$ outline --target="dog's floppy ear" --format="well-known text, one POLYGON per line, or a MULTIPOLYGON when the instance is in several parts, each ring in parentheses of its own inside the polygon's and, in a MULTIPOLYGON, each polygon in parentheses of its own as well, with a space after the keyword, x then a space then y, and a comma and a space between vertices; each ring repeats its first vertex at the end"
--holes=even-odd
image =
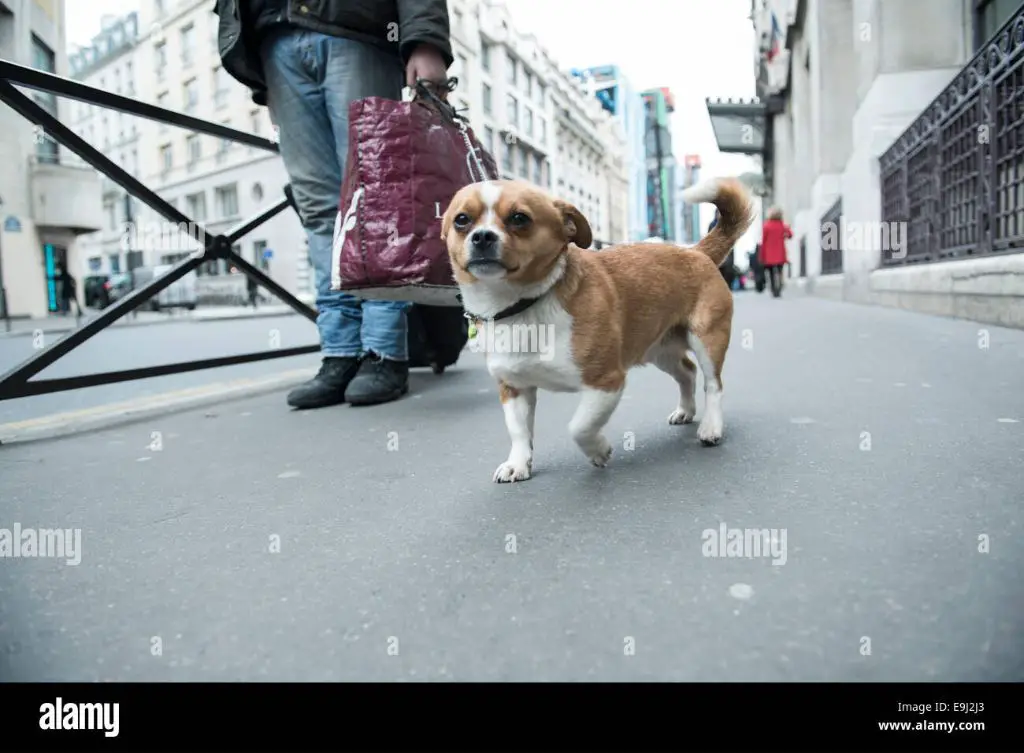
POLYGON ((442 222, 440 234, 440 238, 442 242, 446 242, 448 234, 450 231, 454 216, 457 212, 454 210, 455 204, 454 198, 446 210, 442 218, 442 222))
POLYGON ((554 203, 562 216, 567 239, 579 247, 584 249, 589 248, 593 240, 591 228, 586 218, 575 206, 561 199, 556 199, 554 203))

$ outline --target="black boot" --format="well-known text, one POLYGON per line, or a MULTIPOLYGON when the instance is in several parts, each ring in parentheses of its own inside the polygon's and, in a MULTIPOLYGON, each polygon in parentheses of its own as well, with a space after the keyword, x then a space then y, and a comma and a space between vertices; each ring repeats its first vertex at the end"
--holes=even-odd
POLYGON ((360 359, 353 357, 325 357, 318 373, 313 379, 293 389, 286 398, 288 403, 292 408, 307 409, 331 406, 344 402, 345 391, 359 370, 360 359))
POLYGON ((383 359, 371 352, 366 357, 361 364, 357 374, 348 386, 344 399, 353 406, 378 404, 395 400, 408 392, 408 377, 409 369, 408 362, 383 359))

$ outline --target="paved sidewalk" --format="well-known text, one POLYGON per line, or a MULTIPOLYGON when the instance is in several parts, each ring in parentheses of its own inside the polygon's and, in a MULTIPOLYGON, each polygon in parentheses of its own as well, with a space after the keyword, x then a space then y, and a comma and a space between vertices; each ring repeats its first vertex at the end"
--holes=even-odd
MULTIPOLYGON (((109 326, 115 327, 178 323, 186 321, 195 322, 218 321, 278 316, 296 313, 289 306, 282 304, 265 304, 257 308, 238 306, 210 306, 198 307, 193 311, 174 309, 164 312, 141 311, 134 314, 129 314, 109 326)), ((41 319, 11 319, 11 332, 7 332, 4 322, 0 319, 0 337, 31 336, 40 332, 44 334, 59 334, 72 331, 100 313, 94 310, 87 310, 82 318, 77 319, 73 316, 52 316, 41 319)))
POLYGON ((16 681, 606 680, 611 681, 1024 681, 1024 553, 1021 500, 1024 453, 1024 332, 805 297, 772 298, 742 293, 725 374, 726 440, 717 448, 700 447, 694 426, 668 426, 677 391, 670 379, 654 369, 636 371, 606 433, 617 449, 608 469, 590 468, 566 435, 575 397, 541 393, 537 418, 535 478, 517 485, 495 485, 490 476, 509 448, 496 390, 475 353, 442 377, 416 370, 408 398, 374 408, 289 412, 282 391, 55 441, 0 447, 1 527, 81 528, 80 565, 44 558, 0 560, 0 676, 16 681), (773 529, 785 557, 713 557, 703 536, 726 528, 773 529))

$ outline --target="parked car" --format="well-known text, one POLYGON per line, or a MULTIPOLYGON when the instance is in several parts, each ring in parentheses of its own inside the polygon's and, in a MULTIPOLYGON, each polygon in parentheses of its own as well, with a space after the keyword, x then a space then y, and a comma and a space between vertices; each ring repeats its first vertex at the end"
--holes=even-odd
POLYGON ((110 298, 107 286, 109 283, 109 278, 107 274, 86 276, 83 281, 83 303, 85 307, 89 308, 104 309, 110 302, 110 298))
MULTIPOLYGON (((144 306, 153 311, 158 311, 178 307, 193 311, 197 305, 196 272, 192 270, 161 291, 158 295, 150 299, 144 306)), ((162 264, 153 266, 136 268, 133 272, 133 288, 138 289, 170 271, 174 265, 166 264, 162 264)))
POLYGON ((105 288, 109 297, 109 301, 108 305, 128 295, 133 290, 132 281, 132 274, 120 273, 111 276, 109 280, 105 283, 105 288))

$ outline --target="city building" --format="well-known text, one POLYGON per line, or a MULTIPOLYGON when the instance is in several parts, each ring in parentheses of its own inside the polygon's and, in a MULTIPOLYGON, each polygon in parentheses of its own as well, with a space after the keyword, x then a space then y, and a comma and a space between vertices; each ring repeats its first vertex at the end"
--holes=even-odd
POLYGON ((472 45, 460 43, 471 76, 467 94, 470 123, 495 156, 503 177, 526 179, 573 203, 590 220, 595 240, 605 243, 626 240, 625 236, 614 237, 613 233, 623 233, 622 207, 628 204, 628 177, 624 177, 624 136, 614 124, 614 116, 606 112, 573 75, 562 71, 533 35, 519 33, 504 2, 467 0, 463 3, 450 3, 452 22, 473 34, 472 10, 479 33, 479 52, 474 59, 472 45))
POLYGON ((624 157, 628 174, 629 193, 628 200, 628 236, 622 239, 628 241, 638 241, 648 237, 648 178, 645 164, 646 154, 646 115, 643 100, 617 66, 605 65, 575 71, 575 75, 583 79, 591 92, 606 110, 619 121, 624 136, 626 147, 624 157))
MULTIPOLYGON (((158 106, 271 139, 274 132, 267 109, 253 104, 248 90, 221 69, 217 43, 217 19, 206 0, 141 0, 138 13, 118 22, 111 18, 89 48, 75 51, 74 57, 82 62, 75 77, 92 86, 132 96, 158 106), (109 43, 120 27, 137 30, 137 36, 121 45, 109 43)), ((74 129, 154 191, 211 233, 223 232, 281 199, 288 179, 279 155, 169 125, 123 115, 99 107, 80 105, 75 110, 74 129)), ((104 226, 98 233, 82 238, 78 254, 84 273, 111 273, 140 266, 176 262, 200 247, 188 235, 166 229, 168 223, 152 209, 125 196, 124 191, 110 181, 103 181, 104 226)), ((244 258, 264 270, 290 292, 308 299, 314 290, 304 235, 296 212, 286 210, 242 238, 234 249, 244 258)), ((245 299, 245 277, 223 260, 214 260, 198 269, 199 302, 220 303, 245 299)))
MULTIPOLYGON (((997 0, 754 0, 751 14, 757 32, 756 71, 759 103, 747 103, 748 113, 731 116, 754 134, 763 128, 767 200, 782 208, 795 234, 790 254, 799 286, 811 293, 854 302, 880 304, 1019 327, 1024 326, 1024 203, 1021 198, 1020 148, 1014 135, 1021 114, 1019 81, 1024 71, 1024 2, 997 0)), ((713 121, 722 114, 718 105, 708 103, 713 121)))
MULTIPOLYGON (((77 237, 100 229, 97 220, 101 216, 100 181, 97 172, 9 107, 0 104, 0 164, 0 245, 0 312, 15 317, 40 317, 58 309, 59 287, 55 279, 61 265, 75 273, 71 250, 77 237)), ((0 58, 62 76, 67 75, 64 3, 60 0, 1 0, 0 5, 0 58)), ((43 92, 22 90, 45 110, 67 124, 68 101, 43 92)))
POLYGON ((677 172, 677 205, 678 215, 676 225, 676 242, 682 245, 691 245, 697 243, 704 234, 700 216, 700 205, 684 203, 681 197, 682 191, 700 182, 701 158, 696 154, 688 154, 684 156, 682 169, 677 172))
POLYGON ((647 236, 669 240, 675 238, 676 201, 675 162, 672 144, 670 116, 674 111, 674 99, 668 88, 659 88, 641 92, 646 117, 645 124, 645 160, 647 180, 647 236))

